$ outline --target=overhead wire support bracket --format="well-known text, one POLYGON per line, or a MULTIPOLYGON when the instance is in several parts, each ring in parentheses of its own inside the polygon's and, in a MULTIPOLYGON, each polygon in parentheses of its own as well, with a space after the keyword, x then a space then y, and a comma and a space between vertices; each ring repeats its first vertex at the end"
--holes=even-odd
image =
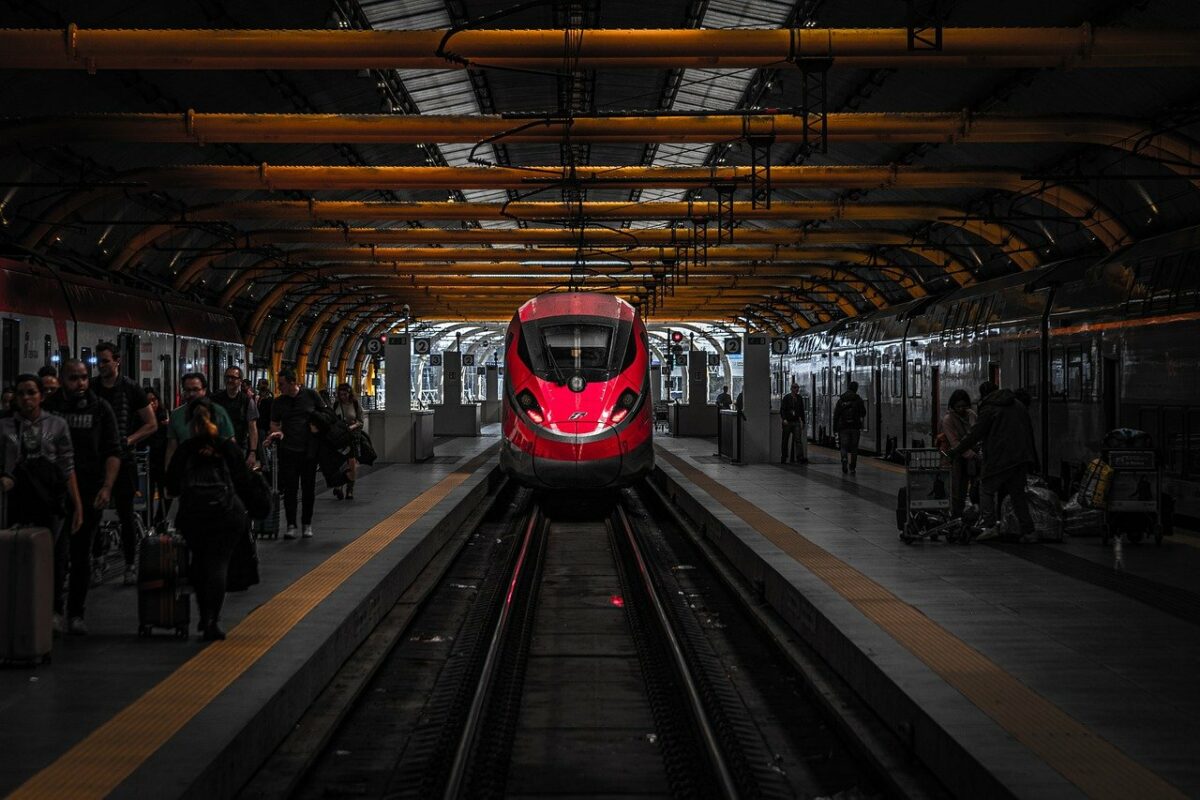
POLYGON ((907 36, 907 50, 912 51, 937 52, 943 50, 943 22, 948 14, 949 9, 946 0, 905 0, 908 9, 907 36))
POLYGON ((737 186, 733 183, 715 183, 714 187, 717 198, 717 204, 718 244, 732 244, 735 230, 734 207, 734 199, 737 186))
POLYGON ((751 158, 750 188, 751 192, 751 204, 753 209, 764 208, 771 209, 772 188, 771 179, 771 151, 776 138, 772 136, 751 136, 747 137, 751 158))
POLYGON ((828 73, 833 64, 833 58, 799 58, 794 61, 801 71, 801 101, 799 106, 793 108, 793 115, 800 118, 802 123, 802 134, 800 150, 803 155, 808 155, 814 152, 828 153, 828 73))

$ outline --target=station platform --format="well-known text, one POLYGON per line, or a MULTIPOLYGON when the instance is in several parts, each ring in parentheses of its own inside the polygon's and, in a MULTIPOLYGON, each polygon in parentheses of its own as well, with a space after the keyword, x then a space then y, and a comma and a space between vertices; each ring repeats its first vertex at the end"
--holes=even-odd
POLYGON ((1115 570, 1113 550, 1092 537, 1057 544, 904 544, 898 539, 894 509, 904 470, 876 459, 860 458, 856 475, 842 476, 836 452, 810 446, 810 465, 731 465, 716 457, 714 440, 658 437, 655 481, 798 634, 808 642, 876 712, 898 739, 958 797, 1200 797, 1200 632, 1195 578, 1200 568, 1199 540, 1185 535, 1123 549, 1121 571, 1115 570))
POLYGON ((229 797, 239 789, 430 558, 485 495, 497 461, 499 426, 490 426, 480 438, 441 439, 431 460, 422 464, 378 466, 359 480, 354 501, 336 501, 329 491, 318 492, 312 540, 259 540, 261 583, 246 592, 228 595, 223 614, 228 640, 209 644, 166 636, 137 637, 136 588, 108 583, 90 590, 87 617, 90 635, 56 638, 51 665, 0 670, 0 795, 18 797, 229 797))

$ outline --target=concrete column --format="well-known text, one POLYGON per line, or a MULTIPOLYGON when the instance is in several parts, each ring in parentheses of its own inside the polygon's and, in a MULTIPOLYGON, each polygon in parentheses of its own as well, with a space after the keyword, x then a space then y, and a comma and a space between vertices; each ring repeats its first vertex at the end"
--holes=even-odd
POLYGON ((499 401, 499 387, 498 366, 494 364, 486 364, 485 385, 485 400, 490 401, 499 401))
POLYGON ((443 384, 442 399, 442 406, 457 406, 462 404, 462 392, 463 382, 461 360, 461 353, 456 351, 445 351, 442 355, 442 380, 443 384))
POLYGON ((462 403, 462 388, 463 376, 461 363, 462 355, 459 351, 444 351, 442 358, 443 403, 434 407, 434 435, 473 436, 480 435, 482 416, 480 405, 474 403, 466 404, 462 403))
POLYGON ((770 447, 770 394, 771 386, 769 337, 761 333, 748 333, 744 336, 743 351, 743 411, 745 418, 743 425, 743 462, 748 463, 765 463, 769 461, 770 447))
POLYGON ((708 404, 708 377, 707 354, 702 351, 693 349, 689 352, 687 369, 689 382, 688 393, 688 404, 692 406, 704 406, 708 404))
POLYGON ((411 337, 407 334, 388 335, 384 350, 384 360, 386 373, 385 390, 385 411, 372 413, 368 416, 369 431, 380 454, 380 461, 387 463, 411 463, 413 459, 412 437, 411 384, 411 337))

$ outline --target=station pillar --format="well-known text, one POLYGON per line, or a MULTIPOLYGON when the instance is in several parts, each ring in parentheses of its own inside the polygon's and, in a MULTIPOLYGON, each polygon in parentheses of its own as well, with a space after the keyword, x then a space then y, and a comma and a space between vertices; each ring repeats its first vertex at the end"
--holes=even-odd
POLYGON ((771 428, 770 397, 771 386, 769 337, 765 334, 747 332, 744 337, 743 348, 743 421, 742 459, 744 463, 765 463, 769 461, 771 428))
POLYGON ((652 402, 657 404, 661 401, 663 393, 662 384, 663 379, 662 372, 662 366, 660 364, 650 366, 650 386, 652 402))
POLYGON ((413 421, 411 402, 411 365, 412 361, 411 338, 408 334, 392 334, 387 337, 384 348, 384 355, 386 374, 383 411, 370 414, 368 420, 369 431, 380 454, 380 461, 387 463, 411 463, 413 459, 412 435, 413 421))
POLYGON ((707 406, 709 397, 707 355, 704 351, 692 349, 688 355, 688 363, 687 367, 689 380, 688 401, 689 406, 707 406))
POLYGON ((482 404, 481 421, 483 425, 496 424, 501 421, 501 410, 499 376, 498 365, 493 363, 485 365, 485 387, 484 400, 482 404))
POLYGON ((481 432, 482 414, 479 403, 462 403, 462 354, 458 351, 445 351, 442 356, 443 361, 442 378, 442 404, 434 406, 434 435, 463 436, 479 436, 481 432))

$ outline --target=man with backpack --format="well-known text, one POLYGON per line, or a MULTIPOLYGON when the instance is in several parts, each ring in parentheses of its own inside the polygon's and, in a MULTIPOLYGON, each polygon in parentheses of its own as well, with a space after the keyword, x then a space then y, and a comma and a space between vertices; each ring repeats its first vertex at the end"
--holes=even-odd
POLYGON ((833 426, 838 438, 842 473, 855 474, 860 436, 866 414, 865 403, 857 393, 858 385, 857 381, 851 381, 848 386, 848 390, 839 397, 833 413, 833 426))
POLYGON ((138 534, 134 521, 133 501, 137 488, 137 472, 135 452, 140 443, 154 436, 157 431, 157 423, 144 390, 129 378, 120 374, 121 361, 115 345, 109 342, 100 342, 95 349, 99 378, 92 390, 114 410, 121 444, 121 465, 113 490, 113 499, 120 523, 122 549, 125 562, 124 584, 128 586, 136 583, 135 562, 138 534))
POLYGON ((255 468, 259 439, 258 427, 259 411, 254 399, 243 389, 243 372, 238 366, 229 366, 224 373, 225 390, 216 392, 211 399, 214 404, 224 409, 233 426, 235 440, 245 455, 247 464, 251 469, 255 468))
MULTIPOLYGON (((108 506, 121 464, 121 447, 116 418, 111 407, 90 389, 89 367, 80 360, 66 361, 62 373, 63 386, 46 405, 46 409, 66 420, 72 438, 73 458, 82 518, 78 532, 70 537, 67 558, 70 574, 67 606, 68 632, 82 635, 88 632, 84 620, 85 604, 91 576, 91 556, 103 510, 108 506)), ((63 587, 61 581, 57 585, 59 596, 63 587)), ((60 598, 56 604, 56 611, 61 611, 60 598)), ((62 568, 63 578, 67 570, 62 568)))
POLYGON ((303 526, 302 538, 312 538, 314 534, 312 520, 315 501, 315 482, 318 465, 319 439, 312 426, 314 412, 328 409, 328 405, 322 396, 312 389, 300 386, 293 370, 285 368, 278 373, 279 394, 273 400, 269 442, 278 442, 278 469, 287 523, 284 539, 297 539, 297 493, 302 503, 300 522, 303 526))

